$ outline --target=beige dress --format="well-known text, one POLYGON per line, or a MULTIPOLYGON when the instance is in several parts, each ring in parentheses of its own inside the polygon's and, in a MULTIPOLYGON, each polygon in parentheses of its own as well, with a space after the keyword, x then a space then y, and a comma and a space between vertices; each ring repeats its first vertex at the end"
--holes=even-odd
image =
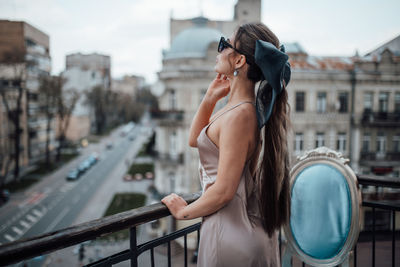
MULTIPOLYGON (((253 267, 280 266, 277 232, 270 239, 267 233, 263 230, 254 193, 255 189, 247 161, 244 166, 239 185, 236 193, 232 200, 225 206, 213 214, 203 217, 200 233, 200 239, 197 266, 204 267, 239 267, 251 266, 253 267), (248 192, 254 196, 250 198, 250 203, 246 203, 246 186, 248 192)), ((221 114, 203 128, 198 137, 197 143, 200 159, 199 169, 201 184, 204 192, 217 178, 217 172, 219 156, 219 149, 209 138, 206 133, 209 126, 218 118, 227 112, 246 102, 241 102, 221 114)))

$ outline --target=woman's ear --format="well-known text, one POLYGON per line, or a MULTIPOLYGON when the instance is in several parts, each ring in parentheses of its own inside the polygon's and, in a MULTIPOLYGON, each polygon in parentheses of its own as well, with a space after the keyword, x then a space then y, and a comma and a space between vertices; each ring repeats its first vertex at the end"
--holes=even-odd
POLYGON ((236 60, 235 64, 235 68, 238 69, 242 67, 246 64, 246 57, 243 55, 239 55, 239 56, 236 60))

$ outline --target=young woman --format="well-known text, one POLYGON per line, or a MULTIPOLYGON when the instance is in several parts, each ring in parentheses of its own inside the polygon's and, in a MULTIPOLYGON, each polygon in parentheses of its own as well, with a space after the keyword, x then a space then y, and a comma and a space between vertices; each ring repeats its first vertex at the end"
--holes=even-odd
POLYGON ((180 220, 203 217, 201 229, 198 259, 198 266, 280 266, 277 231, 290 217, 289 170, 287 142, 287 135, 289 120, 286 86, 290 79, 290 66, 283 48, 279 50, 279 40, 269 28, 261 23, 251 23, 240 26, 227 41, 222 37, 219 44, 215 70, 218 74, 211 83, 203 100, 192 122, 189 138, 189 145, 198 148, 200 160, 200 177, 203 193, 199 199, 189 205, 178 195, 171 194, 162 199, 174 217, 180 220), (225 107, 211 117, 217 101, 229 94, 229 99, 225 107), (255 97, 255 84, 260 82, 257 94, 255 97))

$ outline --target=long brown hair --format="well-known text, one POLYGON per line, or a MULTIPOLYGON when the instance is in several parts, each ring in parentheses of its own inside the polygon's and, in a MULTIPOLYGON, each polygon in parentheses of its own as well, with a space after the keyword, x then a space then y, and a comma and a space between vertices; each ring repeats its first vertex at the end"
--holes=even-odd
MULTIPOLYGON (((286 85, 277 97, 270 117, 265 126, 261 130, 262 134, 262 152, 259 157, 254 159, 256 166, 254 173, 255 184, 257 185, 257 194, 260 213, 264 230, 271 236, 278 229, 289 220, 290 214, 289 170, 289 159, 287 141, 287 134, 290 123, 289 117, 290 109, 286 87, 286 85)), ((254 59, 255 46, 256 40, 263 40, 271 43, 279 49, 279 41, 275 34, 263 23, 248 23, 238 27, 235 36, 235 47, 239 49, 246 56, 246 60, 249 65, 247 74, 247 78, 255 83, 260 81, 264 78, 259 67, 255 64, 254 59)), ((272 90, 271 86, 266 82, 262 82, 260 86, 266 86, 265 90, 272 90)))

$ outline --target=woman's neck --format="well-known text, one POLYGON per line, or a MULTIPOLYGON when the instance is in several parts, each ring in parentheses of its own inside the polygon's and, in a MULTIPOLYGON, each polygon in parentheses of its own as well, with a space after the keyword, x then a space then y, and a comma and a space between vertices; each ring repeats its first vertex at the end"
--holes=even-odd
POLYGON ((243 78, 239 76, 233 78, 229 81, 231 82, 230 87, 230 93, 228 101, 228 104, 235 104, 239 102, 245 101, 249 101, 254 102, 255 100, 255 93, 254 91, 255 83, 246 78, 243 78))

